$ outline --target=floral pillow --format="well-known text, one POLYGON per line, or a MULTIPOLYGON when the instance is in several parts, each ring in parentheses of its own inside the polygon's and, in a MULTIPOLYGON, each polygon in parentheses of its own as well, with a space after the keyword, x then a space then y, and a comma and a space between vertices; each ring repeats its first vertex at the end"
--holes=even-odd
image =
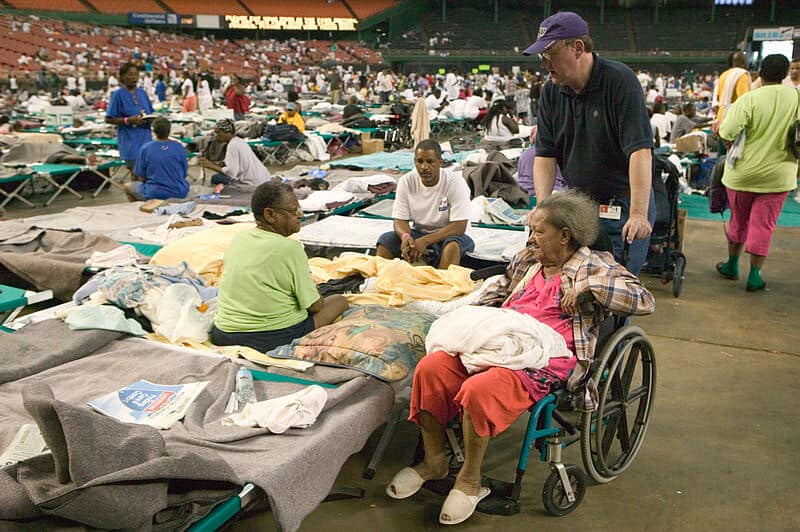
POLYGON ((313 331, 289 345, 279 347, 268 353, 272 357, 305 360, 327 365, 357 369, 387 381, 401 380, 414 370, 417 363, 425 354, 425 337, 436 316, 422 312, 410 311, 375 305, 348 308, 340 321, 313 331))

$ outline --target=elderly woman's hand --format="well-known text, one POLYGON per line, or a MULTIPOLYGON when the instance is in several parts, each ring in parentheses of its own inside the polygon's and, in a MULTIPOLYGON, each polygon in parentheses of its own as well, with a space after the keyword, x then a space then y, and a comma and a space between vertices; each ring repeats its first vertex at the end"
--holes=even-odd
POLYGON ((561 303, 561 307, 565 314, 572 316, 579 314, 580 306, 585 303, 592 300, 593 297, 591 291, 583 292, 579 292, 573 288, 572 288, 565 291, 562 296, 561 303))

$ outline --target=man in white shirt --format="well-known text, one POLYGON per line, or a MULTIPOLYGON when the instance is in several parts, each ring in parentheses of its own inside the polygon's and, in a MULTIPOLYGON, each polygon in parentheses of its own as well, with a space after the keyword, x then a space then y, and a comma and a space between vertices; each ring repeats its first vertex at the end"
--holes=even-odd
POLYGON ((434 88, 432 92, 425 98, 425 102, 426 108, 429 112, 435 110, 439 110, 442 104, 444 97, 441 92, 439 88, 434 88))
POLYGON ((672 129, 672 123, 665 114, 666 110, 665 104, 661 102, 653 104, 653 114, 650 121, 654 136, 657 132, 661 142, 668 142, 672 129))
POLYGON ((234 122, 229 119, 224 119, 217 122, 215 126, 215 133, 217 141, 223 143, 227 142, 226 155, 222 166, 202 157, 198 158, 198 164, 202 167, 218 172, 211 177, 211 183, 215 185, 252 185, 257 186, 272 179, 270 174, 245 140, 235 136, 235 129, 234 122))
POLYGON ((464 117, 473 120, 477 118, 480 113, 480 110, 488 107, 486 100, 483 98, 483 94, 480 89, 476 89, 472 96, 467 97, 464 113, 464 117))
POLYGON ((470 193, 466 180, 442 168, 443 163, 441 149, 436 141, 428 139, 417 144, 415 151, 415 169, 401 177, 398 183, 392 216, 394 220, 393 231, 380 235, 377 245, 377 256, 389 259, 399 257, 411 263, 423 260, 440 269, 446 269, 451 265, 460 263, 465 253, 474 250, 474 241, 465 234, 470 216, 470 193))

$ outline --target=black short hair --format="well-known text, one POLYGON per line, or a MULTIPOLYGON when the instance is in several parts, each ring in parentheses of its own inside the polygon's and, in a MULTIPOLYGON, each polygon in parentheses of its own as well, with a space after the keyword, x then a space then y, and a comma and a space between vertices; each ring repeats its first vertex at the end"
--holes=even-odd
POLYGON ((790 62, 783 54, 772 54, 765 57, 762 61, 759 74, 762 79, 767 83, 779 83, 785 78, 788 73, 790 62))
POLYGON ((267 208, 275 208, 279 203, 283 195, 294 195, 294 191, 290 185, 276 181, 269 181, 258 186, 253 194, 251 201, 251 207, 254 217, 258 220, 263 220, 263 211, 267 208))
POLYGON ((132 68, 136 69, 138 74, 138 67, 135 63, 131 62, 127 62, 122 64, 119 68, 118 73, 120 80, 126 72, 130 69, 132 68))
POLYGON ((153 122, 151 127, 157 138, 164 139, 168 137, 171 131, 171 123, 167 118, 163 117, 157 117, 153 122))
POLYGON ((425 150, 430 150, 435 152, 440 160, 442 160, 442 152, 440 144, 436 141, 431 139, 426 139, 421 141, 417 144, 415 148, 415 152, 418 150, 427 151, 425 150))

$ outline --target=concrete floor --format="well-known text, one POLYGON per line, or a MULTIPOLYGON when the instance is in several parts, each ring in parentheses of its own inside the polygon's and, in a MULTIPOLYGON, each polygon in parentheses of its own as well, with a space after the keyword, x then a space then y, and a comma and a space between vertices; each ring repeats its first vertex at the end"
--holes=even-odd
MULTIPOLYGON (((656 278, 646 278, 646 284, 657 297, 657 312, 651 316, 633 320, 646 330, 656 350, 658 377, 656 403, 643 447, 634 464, 613 483, 590 487, 581 506, 565 518, 548 517, 541 502, 541 490, 549 468, 532 459, 523 487, 522 513, 509 517, 477 514, 460 527, 465 530, 531 530, 800 530, 800 462, 796 461, 796 442, 800 440, 795 403, 800 374, 800 333, 792 324, 800 294, 800 286, 793 280, 800 243, 800 229, 778 228, 764 272, 769 290, 753 294, 745 293, 744 283, 719 279, 712 266, 726 257, 721 223, 687 220, 685 244, 688 266, 683 293, 678 300, 656 278)), ((409 500, 393 501, 384 494, 384 487, 395 472, 410 461, 417 438, 414 426, 402 423, 373 481, 362 480, 361 471, 378 439, 375 433, 363 451, 346 462, 337 483, 365 489, 366 498, 324 503, 303 522, 302 531, 375 529, 390 532, 439 528, 437 516, 443 498, 423 490, 409 500)), ((512 480, 525 426, 523 419, 491 443, 483 472, 497 478, 512 480)), ((70 206, 120 202, 125 197, 117 190, 79 201, 63 196, 47 209, 10 208, 8 218, 59 211, 70 206)), ((234 524, 233 531, 275 530, 271 514, 263 512, 234 524)), ((565 462, 580 464, 579 449, 575 445, 566 451, 565 462)), ((747 271, 746 258, 741 270, 747 271)))

